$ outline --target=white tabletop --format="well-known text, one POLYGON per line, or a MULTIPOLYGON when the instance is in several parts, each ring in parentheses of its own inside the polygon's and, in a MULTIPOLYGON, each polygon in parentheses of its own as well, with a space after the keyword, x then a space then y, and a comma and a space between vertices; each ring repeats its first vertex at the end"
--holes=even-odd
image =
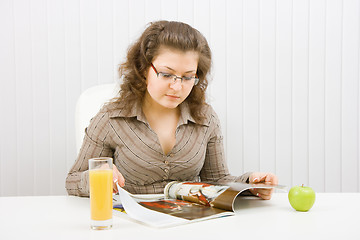
POLYGON ((265 239, 360 239, 360 223, 357 219, 360 215, 360 193, 318 193, 315 204, 309 212, 298 212, 292 209, 287 199, 287 193, 276 193, 270 201, 254 199, 241 199, 236 201, 236 215, 232 216, 163 229, 152 228, 129 220, 125 217, 114 216, 114 227, 110 230, 96 231, 89 228, 90 218, 89 199, 70 196, 16 197, 0 197, 0 239, 113 239, 121 240, 126 239, 221 239, 219 240, 252 238, 265 239))

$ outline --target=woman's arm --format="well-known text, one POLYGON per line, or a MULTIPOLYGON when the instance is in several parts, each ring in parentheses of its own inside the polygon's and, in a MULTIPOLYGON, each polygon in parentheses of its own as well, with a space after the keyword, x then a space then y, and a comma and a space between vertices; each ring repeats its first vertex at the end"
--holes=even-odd
MULTIPOLYGON (((214 112, 211 126, 213 127, 211 136, 207 144, 207 147, 205 161, 200 177, 201 177, 201 181, 218 182, 218 183, 231 181, 235 182, 254 183, 259 183, 278 184, 278 179, 276 175, 271 173, 257 172, 248 172, 238 177, 230 175, 225 159, 223 144, 223 139, 220 126, 220 123, 215 113, 214 112)), ((258 188, 254 189, 251 189, 244 194, 249 194, 255 195, 263 199, 270 199, 274 190, 272 189, 264 189, 258 188)))
POLYGON ((88 181, 89 177, 88 172, 88 161, 90 158, 101 157, 113 157, 113 149, 109 146, 108 142, 109 130, 108 126, 109 120, 108 115, 105 111, 101 111, 90 121, 90 125, 85 130, 85 134, 82 146, 78 155, 77 159, 72 167, 69 172, 66 179, 66 188, 69 195, 84 196, 89 196, 89 186, 88 181))
POLYGON ((211 122, 209 126, 211 133, 207 145, 206 153, 204 165, 200 173, 201 181, 218 182, 218 183, 231 181, 238 182, 249 182, 249 177, 252 173, 246 173, 240 176, 232 176, 229 172, 227 164, 225 158, 223 143, 223 136, 222 134, 219 120, 215 112, 212 109, 211 118, 211 122))

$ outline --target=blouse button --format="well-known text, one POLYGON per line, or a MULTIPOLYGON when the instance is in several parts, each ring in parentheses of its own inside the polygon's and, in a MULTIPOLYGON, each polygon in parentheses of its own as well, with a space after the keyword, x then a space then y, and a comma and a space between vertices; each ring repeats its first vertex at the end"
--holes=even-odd
POLYGON ((164 162, 166 165, 169 164, 169 163, 166 159, 164 162))
POLYGON ((175 155, 171 153, 170 155, 169 153, 169 157, 173 157, 175 155))

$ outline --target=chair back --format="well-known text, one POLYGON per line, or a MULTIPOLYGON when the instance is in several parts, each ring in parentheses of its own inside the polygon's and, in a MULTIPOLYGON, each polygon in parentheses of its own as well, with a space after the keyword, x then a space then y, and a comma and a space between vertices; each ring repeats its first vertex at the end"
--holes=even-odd
POLYGON ((76 106, 75 119, 76 141, 76 148, 78 153, 80 150, 84 136, 85 132, 85 128, 89 125, 91 119, 96 115, 103 105, 105 103, 118 94, 119 88, 119 83, 112 83, 110 84, 103 84, 91 87, 84 91, 80 96, 77 101, 76 106))

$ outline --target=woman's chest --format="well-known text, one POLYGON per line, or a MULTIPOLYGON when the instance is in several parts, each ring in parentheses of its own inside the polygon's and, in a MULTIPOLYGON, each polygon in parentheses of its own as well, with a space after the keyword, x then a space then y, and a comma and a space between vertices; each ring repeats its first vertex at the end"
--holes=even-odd
MULTIPOLYGON (((161 138, 150 128, 146 124, 142 124, 137 122, 121 122, 119 123, 113 123, 113 132, 111 134, 113 148, 115 149, 114 156, 114 163, 118 166, 120 171, 123 169, 125 175, 130 179, 136 179, 142 183, 161 180, 172 179, 186 179, 199 173, 202 167, 204 162, 209 135, 206 127, 199 127, 194 124, 187 124, 179 126, 174 132, 175 142, 168 153, 165 155, 161 143, 161 138), (133 172, 137 175, 132 176, 133 172)), ((165 136, 162 140, 167 140, 169 136, 165 136)))
POLYGON ((121 120, 123 119, 111 122, 111 127, 110 136, 112 148, 124 151, 127 149, 133 153, 143 156, 145 155, 154 158, 162 157, 171 154, 171 155, 182 153, 184 158, 185 156, 195 149, 206 148, 206 145, 209 139, 208 127, 191 123, 178 126, 172 126, 172 128, 156 128, 156 131, 147 124, 143 122, 135 120, 121 120), (162 146, 167 146, 170 151, 164 151, 162 146))

